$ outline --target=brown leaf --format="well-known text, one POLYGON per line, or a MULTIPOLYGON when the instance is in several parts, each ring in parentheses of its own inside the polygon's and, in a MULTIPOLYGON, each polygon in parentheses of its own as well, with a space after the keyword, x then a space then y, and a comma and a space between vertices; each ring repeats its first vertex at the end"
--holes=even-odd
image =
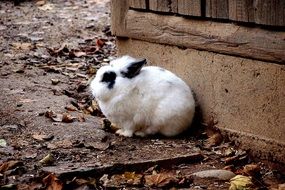
POLYGON ((37 157, 37 152, 30 151, 26 151, 23 156, 28 159, 32 159, 37 157))
POLYGON ((45 112, 45 117, 50 118, 52 118, 55 114, 53 111, 49 110, 45 112))
POLYGON ((65 108, 66 110, 71 111, 77 111, 77 108, 75 106, 71 105, 67 105, 65 108))
POLYGON ((137 185, 141 184, 142 176, 144 176, 140 174, 136 174, 135 172, 126 172, 122 175, 123 177, 126 181, 127 184, 137 185))
POLYGON ((102 48, 104 46, 105 42, 105 40, 101 39, 96 39, 96 45, 100 48, 102 48))
POLYGON ((90 65, 87 70, 86 73, 89 74, 93 75, 96 74, 97 70, 95 67, 93 67, 90 65))
POLYGON ((63 43, 60 48, 47 48, 47 50, 51 56, 69 55, 67 54, 69 54, 69 49, 68 49, 66 44, 64 43, 63 43))
POLYGON ((34 46, 30 43, 26 43, 14 42, 16 43, 12 43, 13 48, 17 50, 29 50, 34 48, 34 46))
POLYGON ((81 122, 85 122, 86 120, 83 114, 81 116, 80 114, 77 118, 78 121, 81 122))
POLYGON ((22 166, 23 164, 23 162, 11 160, 9 161, 8 161, 0 165, 0 173, 3 173, 8 170, 16 168, 18 166, 22 166))
POLYGON ((103 186, 108 187, 117 188, 119 188, 123 185, 129 184, 130 185, 139 185, 143 182, 141 181, 143 176, 144 175, 138 174, 137 174, 134 172, 126 172, 122 174, 120 174, 112 175, 110 179, 108 177, 106 174, 101 177, 100 180, 103 184, 103 186))
POLYGON ((145 177, 145 185, 151 187, 165 187, 169 185, 174 182, 177 182, 177 180, 172 174, 168 173, 161 173, 157 174, 147 175, 145 177))
POLYGON ((51 135, 39 134, 35 134, 31 136, 36 140, 41 141, 46 141, 50 140, 55 136, 51 135))
POLYGON ((85 52, 87 53, 85 54, 94 54, 100 51, 100 48, 97 46, 89 46, 81 49, 85 52))
POLYGON ((37 6, 42 6, 47 2, 44 0, 38 0, 36 3, 37 6))
POLYGON ((67 113, 63 113, 62 116, 62 122, 69 123, 70 123, 76 120, 76 117, 72 116, 71 115, 67 113))
POLYGON ((206 143, 205 144, 206 147, 210 148, 210 147, 219 145, 223 140, 223 139, 222 135, 218 132, 216 133, 215 133, 207 139, 206 143))
POLYGON ((253 176, 258 175, 261 169, 259 166, 260 165, 254 164, 248 164, 244 166, 242 172, 242 174, 249 175, 249 176, 253 176))
POLYGON ((82 51, 78 51, 74 50, 70 52, 69 56, 72 57, 79 57, 86 56, 86 53, 82 51))
POLYGON ((58 141, 54 143, 49 143, 47 146, 47 148, 51 149, 62 148, 68 148, 72 147, 73 143, 69 140, 67 139, 63 139, 65 140, 58 141))
POLYGON ((47 188, 45 189, 50 190, 62 190, 63 188, 63 184, 54 174, 50 174, 44 178, 43 181, 43 182, 47 188))

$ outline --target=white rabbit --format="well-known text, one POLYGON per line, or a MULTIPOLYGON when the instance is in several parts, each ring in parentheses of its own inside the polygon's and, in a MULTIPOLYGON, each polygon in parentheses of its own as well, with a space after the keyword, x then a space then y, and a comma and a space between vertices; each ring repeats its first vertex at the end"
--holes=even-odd
POLYGON ((136 59, 126 55, 110 62, 110 65, 104 66, 97 71, 96 76, 91 83, 91 90, 93 95, 96 99, 104 115, 114 124, 120 128, 116 133, 123 136, 130 137, 134 134, 138 136, 152 135, 158 133, 167 136, 174 136, 186 130, 191 124, 195 110, 195 102, 191 91, 188 85, 181 79, 171 72, 162 68, 154 66, 147 66, 143 67, 146 63, 146 59, 136 59))

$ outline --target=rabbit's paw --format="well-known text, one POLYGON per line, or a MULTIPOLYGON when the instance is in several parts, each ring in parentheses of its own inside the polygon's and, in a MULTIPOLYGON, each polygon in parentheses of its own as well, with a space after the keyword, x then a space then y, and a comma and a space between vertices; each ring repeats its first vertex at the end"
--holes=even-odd
POLYGON ((135 131, 135 135, 141 137, 145 137, 147 135, 145 133, 141 131, 137 131, 136 133, 135 131))
POLYGON ((133 132, 130 130, 126 130, 120 129, 116 131, 116 134, 121 135, 119 136, 132 137, 133 136, 133 132))

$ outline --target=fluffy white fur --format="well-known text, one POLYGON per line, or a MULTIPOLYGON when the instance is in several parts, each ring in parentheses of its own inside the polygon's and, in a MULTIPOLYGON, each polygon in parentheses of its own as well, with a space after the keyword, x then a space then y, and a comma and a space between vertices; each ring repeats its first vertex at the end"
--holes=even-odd
POLYGON ((153 66, 147 66, 143 67, 138 75, 133 78, 124 78, 120 72, 126 70, 131 63, 136 62, 136 59, 129 56, 124 56, 122 57, 111 61, 110 65, 101 67, 97 72, 96 76, 91 83, 91 88, 93 96, 95 97, 103 113, 110 121, 120 128, 116 133, 123 136, 130 137, 134 134, 138 136, 144 136, 159 133, 166 136, 174 136, 186 130, 191 124, 195 110, 195 102, 191 91, 188 85, 181 79, 171 72, 162 68, 153 66), (107 71, 111 71, 115 72, 117 76, 113 88, 109 89, 106 84, 101 82, 103 74, 107 71))

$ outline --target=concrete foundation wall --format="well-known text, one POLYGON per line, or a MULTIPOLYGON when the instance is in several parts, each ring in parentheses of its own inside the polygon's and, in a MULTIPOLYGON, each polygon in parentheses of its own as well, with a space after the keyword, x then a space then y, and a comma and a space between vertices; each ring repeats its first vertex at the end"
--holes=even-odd
POLYGON ((146 57, 151 65, 157 65, 170 70, 185 80, 191 87, 195 93, 203 114, 205 120, 213 116, 218 123, 217 126, 229 135, 229 137, 244 148, 249 150, 263 158, 280 161, 285 163, 285 65, 271 63, 244 58, 191 49, 182 49, 175 46, 164 45, 137 40, 119 38, 118 43, 119 55, 128 54, 137 57, 146 57))

